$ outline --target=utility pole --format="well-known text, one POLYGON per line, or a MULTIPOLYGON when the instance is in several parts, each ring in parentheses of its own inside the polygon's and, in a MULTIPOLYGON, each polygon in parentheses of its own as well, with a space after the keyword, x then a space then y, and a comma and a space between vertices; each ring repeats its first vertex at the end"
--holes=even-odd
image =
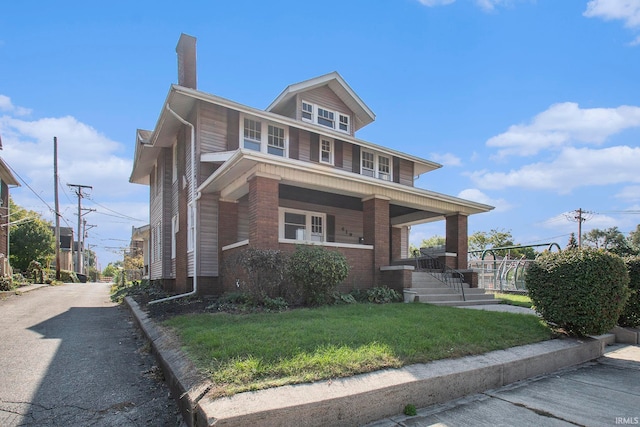
POLYGON ((582 246, 582 223, 591 218, 592 212, 586 211, 580 208, 570 213, 564 215, 569 221, 578 222, 578 247, 581 248, 582 246))
POLYGON ((67 184, 68 187, 75 187, 74 191, 78 198, 78 218, 77 229, 78 233, 77 248, 76 269, 76 273, 82 274, 82 250, 81 243, 84 239, 83 238, 83 234, 81 234, 82 214, 82 210, 81 201, 84 196, 83 189, 92 189, 92 186, 72 184, 67 184))
POLYGON ((57 145, 57 137, 54 136, 53 140, 54 144, 54 183, 55 205, 55 240, 56 272, 56 281, 59 281, 61 276, 60 273, 60 225, 59 208, 58 185, 59 180, 58 176, 57 145))

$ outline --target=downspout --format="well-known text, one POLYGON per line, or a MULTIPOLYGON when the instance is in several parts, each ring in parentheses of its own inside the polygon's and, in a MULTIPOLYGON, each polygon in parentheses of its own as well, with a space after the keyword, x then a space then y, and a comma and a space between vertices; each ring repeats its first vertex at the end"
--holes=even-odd
POLYGON ((191 160, 192 172, 191 187, 190 191, 191 195, 191 200, 196 214, 193 219, 194 234, 193 239, 193 290, 189 292, 151 301, 147 304, 153 304, 168 301, 197 294, 197 284, 198 242, 198 238, 197 203, 201 196, 199 191, 196 197, 195 187, 196 189, 196 179, 195 148, 195 130, 194 125, 184 119, 171 109, 167 103, 166 109, 183 124, 189 126, 191 130, 190 140, 191 148, 191 160))

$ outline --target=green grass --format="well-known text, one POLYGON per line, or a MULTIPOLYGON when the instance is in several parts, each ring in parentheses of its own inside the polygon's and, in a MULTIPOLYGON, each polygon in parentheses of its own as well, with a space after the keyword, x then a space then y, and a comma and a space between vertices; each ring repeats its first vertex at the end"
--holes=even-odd
POLYGON ((205 314, 177 316, 163 323, 174 329, 182 341, 184 349, 200 369, 210 374, 219 396, 283 385, 349 376, 360 373, 453 357, 476 354, 550 339, 553 333, 535 316, 443 307, 420 304, 356 304, 296 310, 279 313, 260 313, 244 315, 218 314, 205 314))
POLYGON ((532 302, 530 298, 526 295, 511 294, 501 293, 495 293, 495 297, 501 300, 506 304, 530 308, 532 307, 532 302))

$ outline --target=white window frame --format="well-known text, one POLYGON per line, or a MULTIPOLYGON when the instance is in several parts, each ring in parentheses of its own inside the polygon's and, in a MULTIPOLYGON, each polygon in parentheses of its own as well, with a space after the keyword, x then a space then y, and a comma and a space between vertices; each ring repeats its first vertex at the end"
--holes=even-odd
POLYGON ((332 129, 340 132, 350 134, 351 126, 351 116, 342 112, 304 100, 302 100, 300 109, 301 120, 307 122, 332 129), (324 119, 333 123, 331 126, 320 122, 320 119, 324 119), (321 112, 323 111, 328 113, 333 117, 331 118, 325 117, 321 112), (311 118, 304 118, 303 113, 311 114, 311 118), (312 111, 305 110, 305 106, 310 106, 312 111), (346 129, 342 129, 343 125, 345 125, 346 129))
POLYGON ((335 156, 334 155, 335 152, 334 147, 334 140, 330 138, 320 137, 319 146, 319 162, 327 164, 334 165, 335 156), (328 160, 323 159, 323 153, 328 153, 328 160), (325 142, 328 143, 328 151, 324 150, 325 142))
POLYGON ((393 162, 391 156, 368 150, 361 149, 360 170, 360 174, 366 176, 372 177, 387 181, 393 181, 393 162), (364 167, 364 162, 366 161, 370 162, 370 159, 365 159, 365 153, 370 156, 373 156, 373 169, 364 167), (384 172, 384 168, 388 166, 388 172, 384 172), (386 159, 387 163, 381 161, 381 159, 386 159))
POLYGON ((242 114, 240 120, 240 147, 249 150, 257 151, 266 154, 271 154, 280 157, 288 157, 288 149, 289 143, 288 126, 251 116, 242 114), (245 120, 252 121, 260 125, 260 139, 250 138, 245 137, 245 120), (278 147, 271 143, 273 135, 271 133, 271 128, 276 128, 283 131, 283 147, 278 147), (245 147, 245 140, 259 145, 259 150, 245 147), (282 155, 274 153, 273 150, 282 150, 282 155), (270 153, 270 148, 272 149, 270 153))
POLYGON ((279 237, 281 240, 304 242, 323 243, 327 241, 327 225, 326 214, 317 212, 294 209, 286 208, 279 208, 279 237), (296 214, 305 216, 305 224, 304 235, 302 239, 291 239, 285 237, 285 214, 288 213, 296 214), (318 225, 314 223, 314 218, 319 219, 320 221, 320 226, 322 229, 320 233, 314 232, 314 228, 318 225), (314 236, 319 236, 319 238, 314 238, 314 236))
POLYGON ((175 259, 176 257, 176 234, 179 230, 179 214, 177 214, 172 217, 171 228, 171 259, 175 259))
POLYGON ((195 224, 196 220, 195 215, 195 202, 189 202, 187 209, 187 252, 193 252, 195 245, 195 224))
POLYGON ((172 183, 174 183, 177 181, 178 177, 177 168, 178 170, 177 159, 177 151, 178 153, 177 147, 177 143, 174 143, 172 149, 172 183))

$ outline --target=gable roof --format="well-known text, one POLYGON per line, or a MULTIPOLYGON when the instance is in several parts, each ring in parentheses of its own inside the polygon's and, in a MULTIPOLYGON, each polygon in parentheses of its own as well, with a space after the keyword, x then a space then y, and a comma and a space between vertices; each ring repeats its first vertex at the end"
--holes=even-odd
POLYGON ((16 178, 11 171, 10 167, 6 164, 2 158, 0 158, 0 179, 8 185, 15 186, 20 186, 20 184, 16 178))
POLYGON ((294 84, 287 86, 281 94, 267 107, 266 111, 270 112, 279 113, 280 111, 291 98, 300 93, 305 92, 323 86, 328 86, 355 115, 354 125, 354 129, 357 130, 367 125, 375 120, 375 115, 372 111, 349 86, 341 76, 335 71, 330 73, 294 84))

